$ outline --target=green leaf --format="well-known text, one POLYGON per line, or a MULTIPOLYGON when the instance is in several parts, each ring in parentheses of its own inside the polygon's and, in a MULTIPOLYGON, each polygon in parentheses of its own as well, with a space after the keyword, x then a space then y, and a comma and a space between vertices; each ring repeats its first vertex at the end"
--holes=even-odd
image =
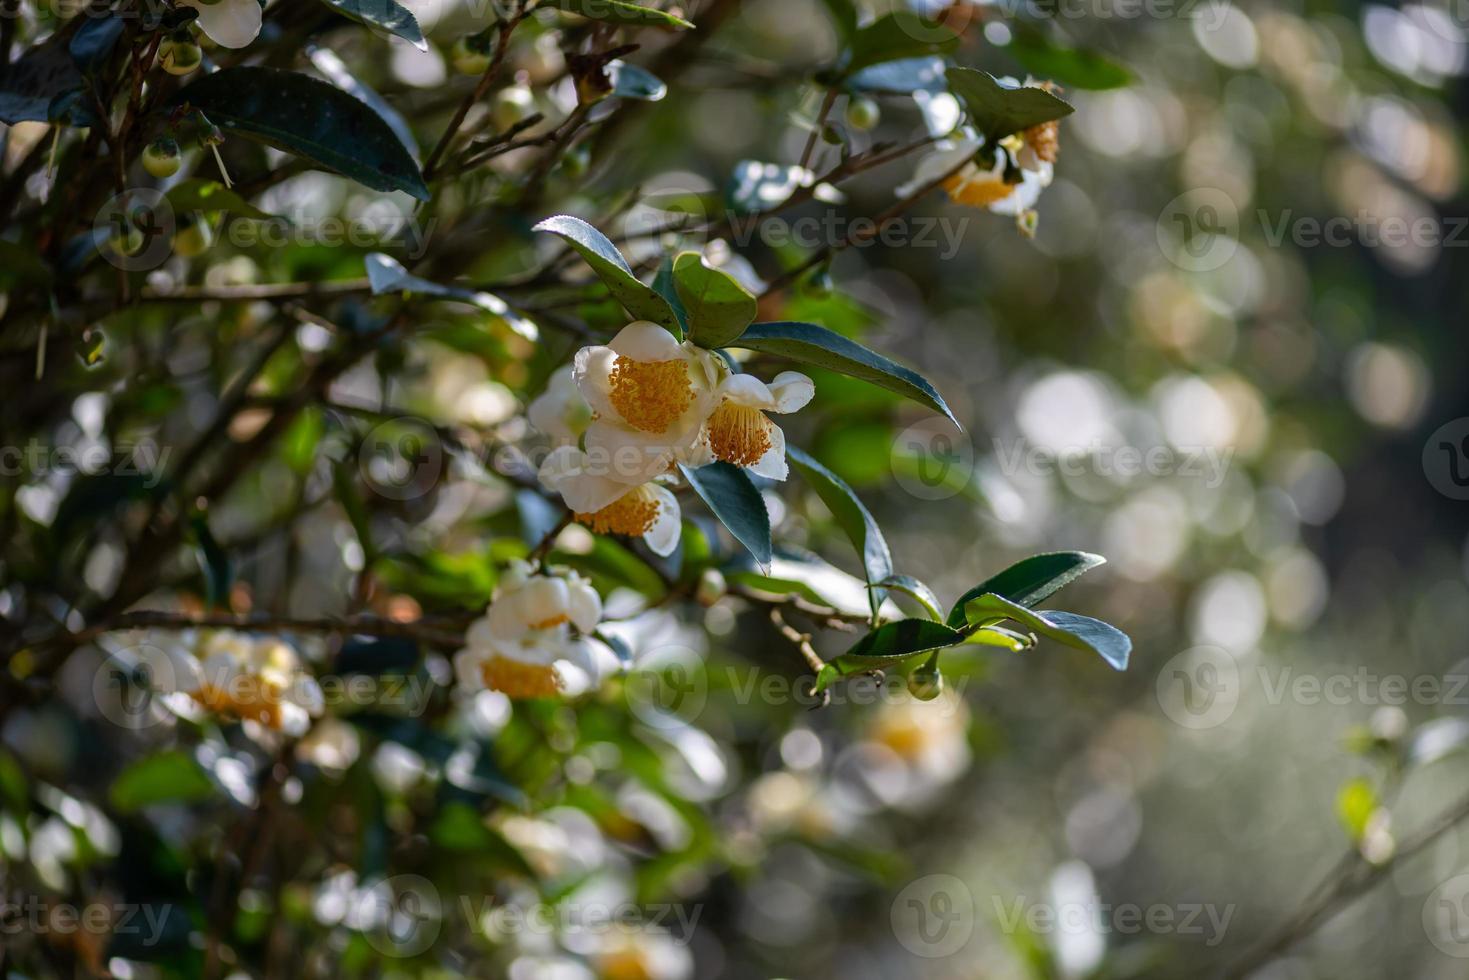
POLYGON ((823 4, 831 16, 840 38, 845 41, 851 38, 857 32, 857 12, 852 0, 823 0, 823 4))
POLYGON ((772 560, 771 534, 768 514, 761 494, 743 469, 721 461, 698 468, 680 466, 680 470, 693 488, 736 539, 745 546, 762 566, 768 567, 772 560))
POLYGON ((917 603, 925 615, 935 621, 943 622, 943 617, 937 597, 929 586, 912 576, 892 574, 871 586, 875 589, 880 588, 901 593, 908 596, 917 603))
POLYGON ((50 122, 63 120, 73 126, 90 126, 95 124, 96 116, 82 96, 85 81, 69 51, 61 43, 53 42, 30 51, 18 60, 0 69, 0 121, 11 125, 24 121, 50 122))
POLYGON ((691 29, 696 26, 689 21, 664 11, 619 0, 546 0, 541 5, 577 14, 592 20, 624 26, 644 26, 657 27, 669 30, 691 29))
POLYGON ((200 765, 187 752, 169 751, 137 761, 124 770, 111 785, 109 795, 112 806, 121 813, 130 814, 150 805, 166 803, 191 803, 206 800, 214 794, 214 785, 200 765))
MULTIPOLYGON (((868 510, 848 485, 823 465, 800 449, 787 445, 787 458, 830 511, 861 557, 865 577, 869 586, 874 586, 893 574, 891 554, 880 528, 868 510)), ((885 594, 881 589, 869 588, 869 598, 874 618, 885 594)))
POLYGON ((193 178, 183 181, 168 190, 165 196, 174 212, 213 212, 228 211, 243 217, 259 220, 268 220, 275 217, 260 209, 233 190, 216 181, 200 178, 193 178))
POLYGON ((1132 75, 1125 67, 1093 51, 1067 48, 1051 42, 1043 32, 1027 25, 1012 23, 1013 40, 1004 49, 1034 75, 1053 79, 1073 88, 1093 90, 1102 90, 1126 86, 1132 82, 1132 75))
POLYGON ((256 140, 297 155, 379 191, 403 191, 424 202, 431 196, 416 162, 386 122, 366 104, 330 84, 299 73, 254 66, 225 68, 202 78, 176 93, 171 104, 191 106, 204 112, 210 121, 223 129, 256 140))
POLYGON ((871 66, 855 73, 845 79, 843 84, 848 90, 900 94, 911 94, 918 91, 934 93, 946 90, 945 64, 942 58, 925 56, 891 61, 871 66))
POLYGON ((1034 606, 1073 581, 1089 570, 1104 563, 1106 559, 1101 556, 1082 552, 1059 552, 1035 555, 1018 562, 969 590, 955 602, 947 618, 948 625, 961 628, 965 622, 965 606, 970 600, 991 592, 1026 607, 1034 606))
POLYGON ((991 625, 980 628, 969 635, 964 641, 965 645, 979 645, 995 647, 1014 652, 1021 652, 1034 646, 1034 637, 1030 635, 1023 635, 1007 628, 996 625, 991 625))
POLYGON ((939 393, 922 376, 843 336, 818 325, 798 322, 754 323, 729 346, 753 350, 824 368, 851 376, 905 396, 940 413, 959 424, 939 393))
POLYGON ((708 349, 721 348, 737 338, 756 317, 758 304, 756 298, 729 274, 706 265, 698 252, 683 252, 673 262, 673 280, 675 289, 685 311, 689 328, 689 339, 698 346, 708 349))
POLYGON ((655 75, 639 66, 617 59, 607 64, 606 71, 608 79, 612 87, 611 94, 618 97, 653 102, 659 101, 667 95, 667 85, 655 75))
POLYGON ((120 16, 89 17, 73 35, 68 47, 69 53, 80 70, 89 75, 99 68, 114 48, 126 25, 125 20, 120 16))
POLYGON ((1336 801, 1337 814, 1350 839, 1355 842, 1361 841, 1371 820, 1379 807, 1377 795, 1371 783, 1364 778, 1359 777, 1347 781, 1339 790, 1336 801))
POLYGON ((678 295, 673 276, 673 260, 671 256, 665 256, 660 265, 652 283, 652 289, 668 303, 682 331, 682 335, 688 335, 689 331, 688 315, 678 295))
POLYGON ((964 642, 965 635, 942 624, 920 618, 909 618, 885 624, 868 633, 832 664, 844 673, 866 670, 903 661, 917 654, 954 646, 964 642))
POLYGON ((584 258, 617 301, 634 317, 660 324, 681 339, 679 324, 668 302, 654 290, 637 279, 621 254, 607 238, 587 222, 569 215, 557 215, 539 222, 532 230, 552 233, 561 237, 584 258))
POLYGON ((421 50, 427 51, 428 47, 418 23, 413 13, 394 0, 321 0, 348 18, 371 27, 375 27, 411 42, 421 50))
POLYGON ((395 259, 382 253, 370 253, 364 261, 371 291, 375 295, 395 293, 416 293, 465 302, 504 319, 515 332, 532 341, 538 338, 538 329, 534 323, 512 312, 507 303, 492 293, 439 284, 412 275, 395 259))
POLYGON ((209 610, 227 605, 228 594, 234 577, 233 566, 228 554, 215 538, 203 514, 194 514, 191 519, 192 531, 200 549, 200 556, 206 576, 206 604, 209 610))
POLYGON ((1011 87, 1003 84, 987 73, 969 68, 950 68, 947 73, 950 90, 963 102, 973 124, 990 144, 1012 134, 1070 114, 1075 110, 1072 106, 1043 89, 1032 86, 1011 87))
POLYGON ((910 11, 900 10, 882 17, 870 24, 857 30, 840 66, 842 75, 849 75, 871 65, 907 58, 944 53, 957 45, 958 37, 948 28, 910 11))
POLYGON ((1072 613, 1048 610, 1034 611, 995 594, 987 594, 971 600, 964 606, 969 624, 991 625, 1007 619, 1017 622, 1038 634, 1072 647, 1096 653, 1115 669, 1126 670, 1132 643, 1125 633, 1102 621, 1072 613))

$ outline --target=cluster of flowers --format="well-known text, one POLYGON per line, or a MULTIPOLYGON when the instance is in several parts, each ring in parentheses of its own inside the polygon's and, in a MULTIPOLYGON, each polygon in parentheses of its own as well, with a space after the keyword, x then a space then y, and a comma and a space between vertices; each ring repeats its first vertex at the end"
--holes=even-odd
POLYGON ((321 715, 324 708, 323 692, 292 646, 275 637, 255 637, 232 630, 212 631, 200 639, 187 632, 161 647, 144 647, 143 657, 154 693, 186 695, 199 705, 222 718, 254 722, 267 729, 294 736, 305 735, 313 718, 321 715))
POLYGON ((723 355, 676 339, 668 331, 646 320, 629 323, 605 346, 585 346, 529 407, 529 421, 558 444, 539 469, 542 484, 561 496, 578 521, 596 532, 642 537, 653 552, 667 556, 678 544, 681 516, 675 496, 661 483, 678 463, 697 468, 720 459, 775 481, 788 476, 783 432, 766 413, 792 413, 809 403, 815 391, 811 379, 795 371, 780 372, 769 384, 737 371, 723 355))

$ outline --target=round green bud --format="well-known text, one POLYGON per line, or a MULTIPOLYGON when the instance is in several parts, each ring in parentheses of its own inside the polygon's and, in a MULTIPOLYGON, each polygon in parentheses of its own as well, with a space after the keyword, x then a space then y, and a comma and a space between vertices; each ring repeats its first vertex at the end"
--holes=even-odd
POLYGON ((146 171, 155 178, 167 178, 177 173, 181 164, 181 155, 177 142, 170 137, 164 136, 150 143, 143 151, 142 162, 146 171))
POLYGON ((534 113, 534 95, 526 85, 514 84, 498 91, 494 97, 491 112, 493 122, 500 131, 508 130, 534 113))
POLYGON ((175 75, 185 75, 198 68, 202 60, 202 53, 199 45, 190 40, 169 39, 161 43, 158 52, 158 61, 166 71, 175 75))
POLYGON ((876 101, 866 96, 859 96, 849 99, 845 112, 845 118, 848 125, 855 130, 864 132, 872 129, 878 124, 881 115, 880 108, 876 101))
POLYGON ((456 71, 468 75, 479 75, 484 73, 490 65, 491 57, 485 41, 472 35, 457 39, 451 49, 451 61, 456 71))
POLYGON ((936 665, 927 664, 914 671, 909 678, 909 691, 917 699, 923 701, 931 701, 937 698, 943 693, 944 687, 943 676, 936 665))
POLYGON ((184 258, 194 258, 208 250, 212 244, 212 232, 207 221, 202 219, 182 227, 176 232, 173 242, 173 252, 184 258))

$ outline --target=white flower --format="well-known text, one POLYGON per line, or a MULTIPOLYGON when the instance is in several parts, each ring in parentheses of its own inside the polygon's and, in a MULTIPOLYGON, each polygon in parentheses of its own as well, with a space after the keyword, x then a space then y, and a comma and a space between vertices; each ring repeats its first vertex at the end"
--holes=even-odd
POLYGON ((680 343, 668 331, 648 321, 636 321, 623 328, 608 345, 581 348, 574 358, 574 379, 595 415, 586 433, 586 449, 609 478, 634 487, 666 472, 675 461, 697 466, 710 461, 700 439, 702 424, 715 404, 715 390, 724 369, 716 356, 689 343, 680 343))
POLYGON ((586 580, 570 570, 558 570, 553 574, 532 574, 524 563, 516 563, 507 574, 485 614, 471 625, 466 636, 467 646, 454 657, 458 681, 469 690, 488 688, 515 698, 555 697, 594 689, 616 661, 611 652, 585 638, 595 630, 601 616, 601 598, 586 580), (573 624, 580 635, 570 633, 573 624))
POLYGON ((544 392, 531 401, 527 411, 528 420, 536 429, 552 438, 556 445, 575 445, 586 430, 591 420, 591 409, 580 393, 571 365, 566 365, 552 375, 544 392))
POLYGON ((237 49, 246 47, 259 35, 262 24, 262 6, 259 0, 180 0, 181 3, 198 11, 198 24, 205 34, 215 42, 224 47, 237 49))
POLYGON ((748 374, 731 374, 722 381, 717 390, 719 402, 707 421, 706 439, 712 455, 717 459, 748 468, 754 474, 776 480, 784 480, 788 474, 783 430, 767 416, 767 412, 787 414, 797 411, 810 402, 814 394, 814 385, 810 378, 798 372, 788 371, 781 373, 768 385, 748 374))
POLYGON ((201 666, 196 687, 188 692, 202 705, 220 715, 256 722, 270 729, 297 736, 305 734, 312 718, 320 715, 324 708, 323 694, 316 680, 306 672, 294 650, 282 641, 271 637, 257 640, 238 632, 223 630, 210 635, 204 642, 200 652, 201 666))
POLYGON ((573 446, 562 446, 552 452, 542 464, 538 475, 545 488, 561 495, 577 521, 598 534, 613 533, 642 538, 654 553, 663 556, 671 554, 680 539, 681 512, 677 499, 668 489, 653 482, 645 482, 632 487, 599 472, 585 453, 573 446))

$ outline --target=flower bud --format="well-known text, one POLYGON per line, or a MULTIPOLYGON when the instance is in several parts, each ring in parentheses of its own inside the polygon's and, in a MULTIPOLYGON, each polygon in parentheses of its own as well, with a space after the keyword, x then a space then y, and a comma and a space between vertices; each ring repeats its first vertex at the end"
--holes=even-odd
POLYGON ((168 39, 161 43, 158 50, 158 62, 169 73, 175 75, 185 75, 198 68, 202 60, 202 53, 200 47, 190 39, 168 39))
POLYGON ((849 98, 845 113, 846 122, 852 129, 864 132, 873 129, 880 120, 880 109, 875 100, 864 96, 849 98))
POLYGON ((163 136, 149 144, 142 153, 142 162, 145 170, 155 178, 167 178, 178 172, 181 162, 181 155, 177 142, 171 137, 163 136))

